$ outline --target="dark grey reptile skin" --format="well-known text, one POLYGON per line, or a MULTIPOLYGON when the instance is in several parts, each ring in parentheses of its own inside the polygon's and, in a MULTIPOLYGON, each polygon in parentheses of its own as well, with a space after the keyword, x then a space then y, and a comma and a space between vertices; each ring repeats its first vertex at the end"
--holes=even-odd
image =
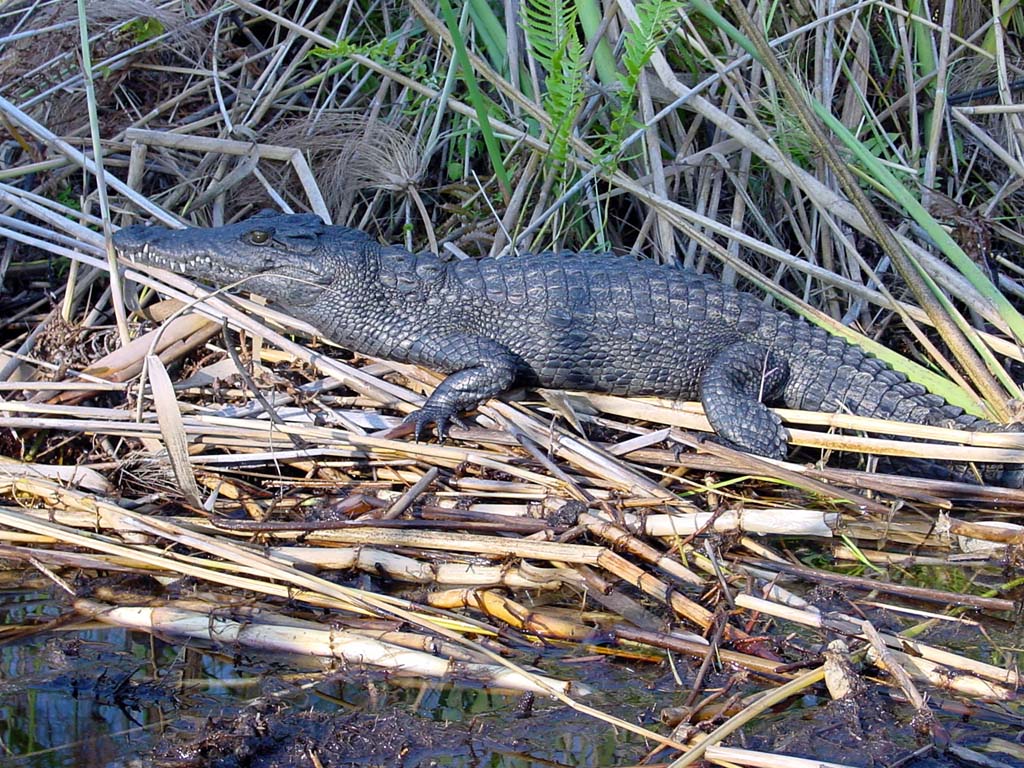
MULTIPOLYGON (((214 229, 171 230, 137 225, 119 231, 113 240, 121 255, 220 285, 245 279, 239 288, 262 294, 343 346, 359 353, 417 364, 448 374, 420 411, 411 416, 418 437, 433 422, 443 438, 451 419, 515 384, 701 400, 712 426, 722 438, 755 454, 778 458, 786 456, 787 437, 778 417, 762 404, 762 400, 795 408, 860 415, 985 431, 1021 431, 1021 425, 1003 427, 963 413, 855 347, 805 322, 765 307, 757 298, 695 273, 612 256, 537 255, 449 262, 378 243, 358 230, 324 225, 317 216, 262 213, 241 223, 214 229)), ((982 466, 986 480, 1021 486, 1024 475, 1017 467, 982 466)), ((965 467, 946 474, 971 479, 965 467)))

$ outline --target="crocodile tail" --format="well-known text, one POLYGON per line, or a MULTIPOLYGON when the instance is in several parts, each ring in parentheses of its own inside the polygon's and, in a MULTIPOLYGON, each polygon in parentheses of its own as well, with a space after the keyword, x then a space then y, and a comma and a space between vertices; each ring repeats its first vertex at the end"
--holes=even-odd
MULTIPOLYGON (((791 407, 828 412, 842 412, 869 417, 982 432, 1024 432, 1024 424, 1001 425, 975 416, 931 393, 882 361, 849 344, 818 329, 809 329, 813 344, 808 345, 809 352, 791 357, 792 377, 786 388, 786 401, 791 407), (794 357, 801 360, 794 366, 794 357)), ((976 483, 979 476, 987 482, 1014 487, 1024 487, 1024 465, 977 464, 929 462, 920 474, 976 483)))
MULTIPOLYGON (((965 479, 969 482, 974 482, 978 474, 987 482, 1013 488, 1024 488, 1024 464, 1009 464, 985 463, 974 465, 955 463, 944 468, 951 479, 961 480, 965 479)), ((968 414, 964 412, 953 421, 952 426, 970 431, 989 432, 1024 433, 1024 423, 1016 422, 1008 424, 1001 424, 968 414)), ((931 474, 936 474, 933 470, 931 474)))

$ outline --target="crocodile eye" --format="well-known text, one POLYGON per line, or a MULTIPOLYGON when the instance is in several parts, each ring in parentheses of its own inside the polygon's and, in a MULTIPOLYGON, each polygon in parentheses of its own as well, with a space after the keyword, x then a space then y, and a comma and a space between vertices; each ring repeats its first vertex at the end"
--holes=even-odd
POLYGON ((265 230, 254 230, 247 235, 247 240, 254 245, 263 245, 269 242, 271 238, 271 233, 265 230))

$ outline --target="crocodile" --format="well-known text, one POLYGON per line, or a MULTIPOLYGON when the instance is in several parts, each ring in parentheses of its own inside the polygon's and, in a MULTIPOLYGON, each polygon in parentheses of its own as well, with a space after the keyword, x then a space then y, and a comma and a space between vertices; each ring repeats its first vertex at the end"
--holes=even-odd
MULTIPOLYGON (((441 441, 460 414, 517 385, 699 400, 718 439, 756 455, 780 459, 787 455, 787 433, 779 417, 766 404, 780 403, 789 408, 851 414, 976 431, 1024 431, 1024 424, 1002 426, 964 412, 857 347, 809 323, 769 307, 753 295, 696 272, 613 255, 552 253, 451 261, 380 243, 358 229, 326 225, 317 215, 262 212, 246 220, 220 227, 173 229, 135 224, 114 234, 115 248, 123 257, 218 285, 233 284, 268 298, 339 345, 360 354, 420 365, 447 375, 421 408, 408 417, 419 440, 432 423, 441 441)), ((968 481, 1024 487, 1024 466, 986 463, 975 468, 959 463, 936 474, 968 481)))

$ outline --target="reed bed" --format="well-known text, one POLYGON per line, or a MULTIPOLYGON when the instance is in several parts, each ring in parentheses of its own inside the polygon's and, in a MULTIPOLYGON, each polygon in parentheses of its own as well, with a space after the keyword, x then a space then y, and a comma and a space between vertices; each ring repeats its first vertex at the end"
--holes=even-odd
MULTIPOLYGON (((51 583, 69 616, 247 652, 291 652, 384 670, 396 677, 428 677, 547 696, 648 739, 683 764, 802 766, 809 762, 721 744, 780 704, 815 689, 825 702, 882 694, 903 700, 938 752, 952 747, 942 717, 955 698, 982 711, 1018 707, 1020 648, 993 638, 986 625, 1019 622, 1024 493, 885 472, 887 457, 934 461, 1024 463, 1024 438, 780 409, 795 449, 786 463, 751 457, 711 441, 700 404, 543 391, 485 404, 444 444, 414 442, 402 421, 440 379, 431 371, 353 356, 258 297, 196 284, 187 276, 115 263, 108 233, 135 220, 215 226, 267 207, 314 212, 399 244, 467 257, 563 248, 631 252, 712 272, 863 345, 957 405, 1008 421, 1021 396, 1020 233, 1019 54, 1006 31, 1022 17, 966 2, 960 12, 861 1, 818 16, 803 2, 766 20, 767 5, 653 2, 379 3, 354 2, 90 3, 50 2, 0 4, 0 111, 5 139, 0 181, 4 331, 0 369, 0 557, 6 583, 51 583), (588 706, 589 685, 551 675, 524 662, 540 647, 655 664, 680 655, 703 664, 680 688, 690 699, 684 713, 648 728, 588 706), (78 575, 149 577, 150 592, 86 588, 78 575), (704 682, 709 666, 732 671, 743 690, 727 700, 704 682), (930 631, 955 625, 971 654, 926 641, 930 631), (381 583, 380 592, 352 587, 358 573, 381 583)), ((45 631, 46 625, 3 626, 0 639, 45 631)))

